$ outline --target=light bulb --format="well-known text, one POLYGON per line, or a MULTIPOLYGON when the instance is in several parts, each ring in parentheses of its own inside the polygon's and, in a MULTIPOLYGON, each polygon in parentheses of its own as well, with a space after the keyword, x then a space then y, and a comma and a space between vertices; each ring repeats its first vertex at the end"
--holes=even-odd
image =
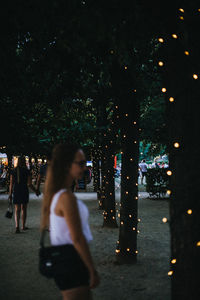
POLYGON ((184 13, 184 9, 183 8, 179 8, 179 12, 180 11, 184 13))
POLYGON ((112 54, 115 52, 112 50, 109 52, 112 54))
POLYGON ((170 102, 174 102, 174 98, 172 97, 170 97, 169 100, 170 102))
POLYGON ((172 171, 168 170, 167 173, 168 176, 171 176, 172 175, 172 171))
POLYGON ((165 93, 166 92, 166 88, 162 88, 162 92, 165 93))
POLYGON ((124 223, 122 220, 121 222, 120 222, 122 226, 124 223))
POLYGON ((188 209, 187 212, 187 214, 192 214, 192 209, 188 209))
POLYGON ((127 66, 125 66, 124 68, 126 71, 127 67, 127 66))
POLYGON ((176 262, 176 259, 172 259, 171 262, 173 264, 177 263, 176 262))
POLYGON ((196 245, 199 246, 200 246, 200 241, 198 241, 196 245))
POLYGON ((133 215, 129 215, 129 218, 133 217, 131 216, 133 215))
POLYGON ((165 64, 161 61, 159 61, 158 64, 159 66, 163 66, 165 64))
POLYGON ((116 249, 116 251, 115 249, 116 253, 120 253, 120 250, 116 249))
POLYGON ((130 250, 130 248, 127 248, 128 253, 130 250))
POLYGON ((135 253, 138 254, 138 251, 136 249, 135 253))
POLYGON ((175 142, 174 145, 175 148, 179 148, 180 146, 181 145, 177 142, 175 142))
POLYGON ((170 276, 172 276, 173 272, 174 271, 169 271, 168 274, 170 276))
POLYGON ((172 36, 175 40, 176 39, 179 37, 175 34, 172 34, 172 36))
POLYGON ((165 216, 162 220, 163 223, 167 223, 168 220, 165 216))
POLYGON ((189 55, 189 51, 184 51, 184 54, 188 56, 189 55))
POLYGON ((198 75, 197 74, 193 74, 193 77, 195 80, 198 79, 198 75))
POLYGON ((162 43, 164 42, 164 39, 163 38, 159 38, 158 41, 162 43))
POLYGON ((167 190, 167 194, 170 195, 171 194, 171 190, 167 190))
POLYGON ((134 226, 132 230, 135 231, 136 229, 134 226))

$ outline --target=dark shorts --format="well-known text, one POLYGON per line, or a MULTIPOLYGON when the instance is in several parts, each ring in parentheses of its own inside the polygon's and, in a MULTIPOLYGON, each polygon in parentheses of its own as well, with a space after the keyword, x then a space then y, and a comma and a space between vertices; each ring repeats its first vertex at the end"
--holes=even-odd
POLYGON ((56 284, 60 290, 66 290, 82 286, 88 286, 89 288, 89 272, 87 268, 79 256, 74 247, 74 255, 68 268, 66 268, 66 273, 54 276, 54 279, 56 284))

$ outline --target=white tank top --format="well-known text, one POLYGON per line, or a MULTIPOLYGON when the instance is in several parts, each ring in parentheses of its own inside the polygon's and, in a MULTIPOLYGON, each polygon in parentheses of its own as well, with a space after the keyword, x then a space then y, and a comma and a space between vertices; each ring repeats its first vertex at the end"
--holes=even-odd
MULTIPOLYGON (((61 194, 67 190, 63 189, 59 191, 53 196, 52 202, 50 208, 50 236, 51 244, 54 245, 73 244, 69 230, 68 226, 64 217, 59 216, 55 214, 55 208, 58 200, 61 194)), ((77 201, 79 212, 82 228, 83 233, 88 243, 93 239, 92 236, 88 222, 89 212, 87 207, 82 201, 77 199, 77 201)))

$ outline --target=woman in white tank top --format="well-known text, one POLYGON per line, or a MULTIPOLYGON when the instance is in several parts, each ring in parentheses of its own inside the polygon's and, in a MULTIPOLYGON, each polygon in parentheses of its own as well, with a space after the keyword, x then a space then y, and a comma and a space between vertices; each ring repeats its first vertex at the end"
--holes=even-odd
POLYGON ((47 171, 47 175, 45 183, 44 196, 42 207, 41 229, 50 228, 50 239, 52 245, 61 245, 70 244, 74 252, 74 256, 73 267, 69 266, 65 274, 55 276, 54 279, 61 292, 64 299, 76 299, 78 300, 91 299, 91 294, 90 289, 95 288, 99 283, 99 278, 92 259, 89 248, 88 243, 92 240, 92 236, 88 222, 89 213, 86 205, 80 200, 78 200, 72 192, 72 187, 75 181, 81 179, 86 167, 86 161, 84 153, 79 146, 70 144, 59 144, 54 147, 47 171))

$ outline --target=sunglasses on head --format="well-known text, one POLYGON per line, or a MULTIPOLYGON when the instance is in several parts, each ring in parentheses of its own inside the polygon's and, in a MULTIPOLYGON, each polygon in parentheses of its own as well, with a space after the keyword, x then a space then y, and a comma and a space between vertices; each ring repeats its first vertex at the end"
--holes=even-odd
POLYGON ((72 162, 80 166, 81 167, 87 166, 86 165, 86 160, 83 160, 79 161, 74 161, 72 162))

